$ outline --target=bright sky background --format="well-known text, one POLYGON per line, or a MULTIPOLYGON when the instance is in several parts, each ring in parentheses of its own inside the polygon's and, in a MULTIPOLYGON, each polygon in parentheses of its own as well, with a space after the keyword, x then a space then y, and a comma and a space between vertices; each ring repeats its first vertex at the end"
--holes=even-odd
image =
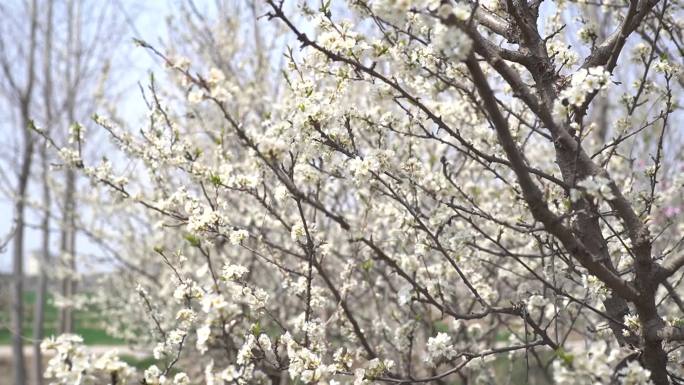
MULTIPOLYGON (((166 34, 166 16, 170 14, 178 0, 153 0, 144 2, 129 0, 114 0, 117 6, 126 16, 126 35, 122 40, 123 46, 119 48, 123 54, 121 63, 122 69, 117 79, 116 88, 122 93, 116 104, 120 116, 124 117, 132 124, 136 124, 146 112, 137 83, 147 81, 149 71, 161 72, 162 68, 143 48, 136 48, 132 42, 133 37, 140 37, 151 43, 158 43, 166 34)), ((25 271, 29 273, 36 268, 28 256, 40 249, 41 237, 39 230, 31 227, 39 224, 41 218, 32 210, 27 210, 27 222, 30 226, 25 229, 24 247, 25 251, 25 271)), ((0 240, 4 241, 6 236, 12 227, 15 213, 13 203, 3 191, 0 195, 0 240)), ((0 121, 0 143, 6 150, 21 144, 16 128, 7 122, 7 113, 3 111, 0 115, 4 115, 0 121)), ((10 180, 2 182, 4 188, 16 188, 16 169, 7 165, 3 158, 0 162, 0 167, 7 176, 0 176, 10 180)), ((0 272, 7 272, 11 270, 12 243, 10 242, 4 252, 0 253, 0 272)), ((98 247, 91 244, 82 236, 78 238, 77 253, 93 254, 99 251, 98 247)), ((53 254, 58 252, 59 238, 58 229, 54 228, 52 235, 53 254)), ((35 191, 41 186, 36 184, 29 184, 29 190, 36 198, 40 195, 35 191)), ((40 169, 37 165, 38 157, 34 155, 34 173, 40 169)), ((195 1, 200 8, 208 1, 195 1)), ((52 227, 57 226, 53 220, 52 227)))

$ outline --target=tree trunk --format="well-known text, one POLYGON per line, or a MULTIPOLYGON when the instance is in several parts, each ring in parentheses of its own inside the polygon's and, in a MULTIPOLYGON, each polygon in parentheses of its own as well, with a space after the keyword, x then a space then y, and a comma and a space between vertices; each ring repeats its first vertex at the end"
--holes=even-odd
MULTIPOLYGON (((47 296, 48 279, 46 270, 50 265, 50 229, 51 201, 48 170, 47 147, 43 145, 40 150, 42 171, 44 216, 41 225, 42 237, 42 257, 40 264, 33 330, 33 374, 36 385, 43 385, 43 365, 42 354, 40 345, 44 337, 44 329, 45 307, 47 296)), ((45 34, 45 43, 43 69, 44 79, 43 97, 44 101, 46 129, 49 133, 52 122, 52 80, 51 73, 52 25, 53 2, 48 2, 47 19, 45 34)))
POLYGON ((14 361, 14 385, 26 385, 26 373, 23 346, 23 322, 24 318, 23 293, 23 259, 24 251, 23 247, 24 235, 24 216, 26 195, 32 160, 33 150, 33 141, 29 126, 28 109, 28 102, 22 106, 22 123, 24 134, 25 147, 18 179, 17 200, 15 205, 16 219, 16 230, 13 247, 13 285, 11 318, 12 340, 12 349, 14 361))
POLYGON ((33 136, 31 130, 30 112, 35 75, 35 56, 37 21, 37 0, 32 0, 30 13, 31 17, 30 34, 27 65, 26 83, 23 92, 19 93, 19 103, 21 114, 20 123, 24 141, 24 148, 18 177, 17 194, 15 206, 16 218, 16 232, 13 245, 13 285, 11 318, 14 385, 26 385, 26 372, 23 348, 23 291, 24 225, 25 205, 33 155, 33 136))
MULTIPOLYGON (((74 180, 75 178, 73 169, 68 169, 66 173, 66 186, 64 198, 64 211, 61 238, 61 247, 63 268, 67 271, 67 275, 62 279, 61 290, 62 295, 66 300, 71 300, 73 295, 73 280, 72 275, 75 270, 75 262, 73 253, 75 252, 74 209, 74 180)), ((60 333, 73 333, 73 314, 71 304, 60 309, 60 333)))
MULTIPOLYGON (((63 266, 69 273, 62 279, 62 296, 69 301, 73 299, 75 285, 73 275, 76 270, 75 262, 76 240, 75 217, 75 171, 69 167, 66 171, 66 185, 64 199, 64 212, 61 244, 62 248, 63 266)), ((68 23, 67 38, 67 49, 68 53, 65 71, 65 79, 68 86, 66 96, 67 122, 69 126, 76 122, 76 95, 78 91, 78 80, 81 69, 80 63, 81 57, 81 47, 79 35, 80 11, 78 2, 68 1, 67 6, 68 23)), ((74 328, 73 321, 73 309, 70 305, 60 310, 60 330, 64 333, 73 333, 74 328)))
POLYGON ((44 216, 41 224, 42 238, 42 258, 40 262, 39 277, 36 300, 33 330, 33 348, 34 352, 33 363, 33 371, 36 385, 43 385, 43 371, 42 354, 40 345, 44 337, 43 328, 44 330, 45 307, 47 295, 47 286, 48 284, 47 269, 50 264, 50 233, 49 229, 50 219, 50 211, 51 201, 48 182, 47 163, 47 156, 46 151, 41 150, 41 161, 43 169, 43 200, 45 208, 44 216))

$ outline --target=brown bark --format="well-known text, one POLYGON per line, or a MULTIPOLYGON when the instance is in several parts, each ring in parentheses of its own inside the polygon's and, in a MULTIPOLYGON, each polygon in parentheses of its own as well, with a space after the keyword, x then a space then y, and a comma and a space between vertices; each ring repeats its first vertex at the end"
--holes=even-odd
MULTIPOLYGON (((651 378, 655 384, 669 384, 666 370, 667 356, 662 347, 662 337, 659 332, 665 326, 658 314, 655 299, 655 291, 657 287, 654 264, 651 258, 651 244, 647 233, 643 228, 631 229, 632 234, 638 234, 638 238, 634 241, 633 253, 635 253, 636 277, 635 287, 620 278, 611 262, 606 241, 601 231, 598 211, 590 202, 584 199, 574 203, 572 208, 577 214, 572 231, 563 226, 561 220, 550 211, 543 199, 543 195, 526 170, 526 162, 510 132, 507 121, 498 109, 495 97, 484 74, 474 56, 470 56, 466 63, 498 137, 499 141, 511 163, 526 201, 535 219, 543 223, 547 230, 561 241, 563 245, 589 272, 603 281, 612 291, 611 297, 606 301, 607 312, 614 319, 620 322, 628 312, 627 300, 634 303, 642 326, 645 331, 643 341, 638 341, 635 337, 625 338, 622 334, 622 326, 614 322, 610 323, 617 340, 623 344, 627 342, 640 345, 643 351, 642 364, 651 371, 651 378)), ((562 147, 557 149, 558 162, 565 181, 572 186, 576 181, 595 174, 591 164, 576 161, 579 157, 587 154, 578 154, 582 149, 577 145, 574 154, 562 147)), ((623 208, 626 212, 632 208, 623 208)))

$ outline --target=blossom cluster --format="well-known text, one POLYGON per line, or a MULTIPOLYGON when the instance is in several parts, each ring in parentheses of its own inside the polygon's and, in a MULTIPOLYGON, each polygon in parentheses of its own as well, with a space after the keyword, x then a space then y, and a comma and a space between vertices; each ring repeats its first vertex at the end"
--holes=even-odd
POLYGON ((587 95, 607 88, 610 80, 610 73, 606 71, 603 67, 591 67, 587 69, 583 68, 575 72, 571 77, 568 85, 560 92, 553 111, 561 116, 566 116, 571 112, 573 107, 579 107, 583 105, 587 99, 587 95))
POLYGON ((71 385, 76 384, 91 385, 100 384, 104 381, 110 381, 114 377, 116 384, 126 384, 134 378, 135 370, 125 362, 120 359, 115 351, 109 351, 100 355, 90 354, 84 345, 83 340, 79 335, 63 334, 57 337, 51 337, 41 342, 41 349, 44 353, 52 355, 47 364, 44 376, 54 384, 71 385))
MULTIPOLYGON (((136 377, 148 384, 249 384, 290 383, 316 384, 425 383, 457 380, 457 376, 483 383, 499 383, 503 359, 512 373, 524 359, 561 384, 647 384, 658 374, 621 345, 638 347, 644 335, 642 302, 632 300, 636 273, 624 202, 631 202, 643 235, 652 228, 654 250, 672 250, 662 260, 677 264, 681 222, 681 180, 669 176, 658 186, 660 164, 643 165, 648 174, 632 172, 632 150, 647 146, 632 139, 652 125, 636 127, 637 115, 664 124, 663 98, 653 102, 653 111, 635 103, 638 114, 622 116, 615 129, 583 116, 599 92, 611 93, 620 86, 620 72, 600 65, 576 69, 580 52, 571 48, 568 38, 593 42, 599 32, 585 22, 579 35, 564 32, 563 15, 575 6, 561 3, 548 19, 548 38, 534 51, 515 48, 528 43, 516 28, 500 28, 512 20, 503 2, 383 1, 351 1, 343 13, 326 1, 316 10, 305 2, 298 5, 303 21, 289 19, 289 8, 265 4, 265 16, 251 28, 236 20, 199 29, 211 37, 201 44, 185 34, 178 36, 189 56, 152 50, 166 63, 172 81, 163 92, 152 88, 147 121, 141 129, 125 129, 100 116, 96 120, 128 163, 105 160, 91 167, 75 146, 59 150, 66 164, 80 167, 102 191, 98 206, 107 207, 108 218, 92 230, 115 245, 119 274, 104 278, 96 298, 110 319, 109 331, 136 343, 156 360, 136 377), (289 28, 301 49, 282 46, 282 27, 289 28), (530 65, 529 57, 542 52, 547 69, 530 65), (474 77, 476 64, 487 80, 487 89, 474 77), (566 132, 581 133, 568 144, 566 132), (282 68, 274 69, 275 57, 282 58, 282 68)), ((74 336, 62 336, 52 349, 61 352, 51 363, 50 376, 64 383, 115 373, 122 381, 134 372, 113 355, 101 360, 89 356, 74 336)), ((677 302, 662 286, 655 291, 659 316, 676 319, 677 302)), ((682 373, 676 362, 677 347, 665 341, 671 373, 682 373)), ((666 78, 677 69, 665 59, 653 64, 666 78)), ((199 22, 193 10, 185 10, 192 26, 199 22)), ((637 46, 639 56, 651 51, 637 46)))

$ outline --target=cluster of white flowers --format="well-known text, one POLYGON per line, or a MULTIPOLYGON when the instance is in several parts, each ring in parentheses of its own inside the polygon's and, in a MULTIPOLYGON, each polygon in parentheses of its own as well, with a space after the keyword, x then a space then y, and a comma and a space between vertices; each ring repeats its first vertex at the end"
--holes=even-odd
POLYGON ((128 178, 122 176, 118 176, 113 173, 112 164, 109 160, 104 160, 96 167, 84 167, 84 174, 91 177, 95 178, 100 181, 105 181, 110 183, 116 186, 122 187, 128 183, 128 178))
POLYGON ((203 298, 203 292, 201 288, 194 282, 189 283, 185 282, 180 284, 174 289, 173 296, 177 301, 182 301, 188 299, 199 298, 203 298))
POLYGON ((143 374, 144 383, 147 385, 190 385, 190 379, 188 375, 184 372, 176 373, 171 380, 171 378, 167 378, 159 368, 155 365, 152 365, 146 369, 143 374))
POLYGON ((439 363, 440 360, 445 359, 450 359, 454 357, 458 354, 454 347, 453 347, 451 338, 447 333, 440 332, 435 336, 429 338, 426 346, 427 348, 427 355, 424 360, 430 365, 434 366, 439 363))
POLYGON ((72 149, 64 147, 59 150, 59 155, 62 160, 69 166, 78 165, 82 162, 81 156, 77 150, 72 149))
POLYGON ((71 144, 82 142, 83 142, 86 132, 87 131, 85 127, 78 123, 75 123, 69 126, 69 137, 68 142, 71 144))
POLYGON ((556 62, 565 66, 566 67, 571 67, 577 64, 579 57, 576 51, 569 48, 567 42, 561 39, 553 39, 547 43, 547 49, 550 55, 554 57, 556 62))
POLYGON ((676 75, 681 72, 681 67, 677 65, 666 59, 661 58, 654 64, 654 68, 656 72, 662 73, 668 76, 676 75))
POLYGON ((562 116, 567 116, 573 107, 579 107, 585 102, 588 94, 607 88, 610 77, 610 73, 606 71, 602 66, 580 69, 573 74, 570 80, 570 84, 566 88, 561 91, 554 107, 554 112, 562 116))
POLYGON ((416 3, 414 0, 380 0, 372 2, 373 11, 393 22, 400 22, 405 20, 410 10, 416 3))
POLYGON ((374 157, 370 156, 366 156, 364 159, 357 157, 349 161, 349 169, 354 176, 355 181, 358 183, 362 183, 366 181, 371 177, 371 173, 377 172, 380 168, 379 164, 374 157))
POLYGON ((69 334, 63 334, 56 338, 50 337, 41 342, 41 350, 46 353, 55 353, 48 362, 44 377, 54 380, 53 384, 71 385, 75 384, 92 385, 100 384, 104 381, 110 381, 112 377, 117 378, 117 384, 126 385, 135 373, 134 369, 126 363, 120 360, 115 351, 106 352, 99 357, 88 353, 81 337, 69 334))
MULTIPOLYGON (((523 203, 503 147, 482 108, 463 60, 476 47, 469 36, 490 39, 502 31, 487 32, 503 21, 514 23, 500 0, 484 1, 477 6, 463 1, 378 0, 351 4, 347 13, 324 1, 317 12, 306 1, 297 4, 310 23, 298 36, 305 47, 287 52, 282 74, 273 72, 269 47, 286 43, 275 33, 273 43, 239 48, 251 38, 227 32, 233 24, 222 22, 206 36, 221 46, 189 55, 207 60, 205 71, 191 73, 188 58, 168 57, 169 70, 176 74, 177 92, 158 92, 140 135, 117 128, 104 118, 97 118, 127 158, 137 159, 146 172, 126 173, 130 181, 113 175, 120 168, 116 157, 84 170, 92 178, 127 187, 127 192, 115 195, 143 205, 114 204, 111 238, 130 269, 107 281, 115 290, 101 294, 105 310, 121 319, 113 330, 150 346, 157 363, 138 377, 150 385, 199 383, 196 373, 202 369, 207 385, 269 383, 268 374, 280 371, 286 382, 366 385, 389 375, 407 383, 438 371, 436 367, 462 363, 469 382, 498 382, 495 348, 510 346, 509 359, 543 347, 520 347, 541 337, 529 319, 548 329, 550 337, 582 335, 590 348, 588 354, 557 351, 552 376, 561 384, 608 383, 613 376, 625 384, 648 384, 650 373, 635 362, 621 364, 626 352, 601 340, 611 332, 584 333, 585 326, 606 322, 578 300, 603 312, 612 291, 582 265, 569 262, 523 203), (139 303, 127 303, 135 282, 140 282, 139 303), (513 303, 521 313, 499 314, 495 310, 513 303), (457 314, 472 314, 474 320, 464 321, 457 314), (140 325, 149 326, 149 333, 140 333, 140 325), (491 25, 480 25, 483 16, 491 25)), ((519 91, 484 61, 480 62, 502 104, 512 135, 537 175, 535 179, 551 212, 569 219, 579 199, 605 204, 632 174, 615 165, 625 149, 616 141, 615 152, 603 151, 613 180, 605 174, 584 178, 568 193, 542 174, 558 175, 554 144, 540 133, 539 116, 521 100, 519 91)), ((612 75, 599 67, 578 70, 558 84, 557 117, 567 118, 594 93, 607 88, 612 75)), ((579 28, 562 29, 563 17, 576 3, 560 4, 546 26, 546 48, 557 73, 570 73, 580 57, 568 42, 579 28)), ((57 361, 52 366, 55 377, 84 382, 107 372, 127 377, 126 367, 113 354, 94 359, 77 348, 69 348, 72 369, 57 361)), ((657 230, 676 229, 680 181, 659 181, 650 223, 666 222, 657 230)), ((621 239, 605 236, 606 246, 619 271, 630 268, 621 239)), ((642 108, 630 118, 622 118, 606 135, 624 136, 635 131, 642 108)), ((504 50, 521 49, 515 28, 490 41, 504 50)), ((583 21, 579 39, 593 42, 598 28, 583 21)), ((523 85, 533 81, 524 66, 505 60, 511 71, 518 71, 523 85)), ((654 63, 654 70, 669 75, 678 69, 664 58, 654 63)), ((629 315, 624 321, 631 336, 640 334, 640 319, 629 315)), ((81 166, 77 150, 61 149, 65 163, 81 166)), ((664 76, 649 76, 646 92, 657 89, 664 76)), ((604 145, 588 135, 579 144, 588 149, 604 145)), ((599 122, 583 126, 585 135, 602 129, 599 122)), ((270 36, 277 29, 254 31, 253 35, 270 36)), ((659 305, 659 314, 672 315, 672 309, 659 305)), ((634 50, 640 56, 651 53, 648 46, 634 50)), ((657 168, 644 165, 651 178, 657 168)), ((615 68, 616 85, 623 67, 615 68)))
POLYGON ((609 289, 599 279, 592 275, 586 275, 582 277, 582 284, 591 298, 597 301, 602 301, 606 299, 610 293, 609 289))
POLYGON ((306 239, 306 230, 303 224, 301 223, 297 223, 291 227, 291 239, 296 242, 297 241, 305 241, 306 239))
POLYGON ((624 367, 618 372, 619 376, 619 380, 621 385, 652 385, 652 381, 650 380, 651 374, 650 370, 643 368, 637 361, 633 360, 628 362, 626 366, 624 367))
POLYGON ((189 216, 187 226, 188 232, 195 233, 204 230, 212 226, 216 226, 225 223, 225 221, 221 213, 206 205, 197 205, 193 207, 188 207, 189 216))
POLYGON ((227 281, 235 281, 241 279, 249 270, 245 267, 240 265, 232 264, 226 264, 222 269, 222 273, 221 277, 227 281))
POLYGON ((200 103, 204 98, 204 92, 200 89, 194 89, 189 92, 187 97, 188 101, 191 105, 195 105, 200 103))
MULTIPOLYGON (((577 186, 581 188, 587 195, 600 199, 611 200, 615 198, 610 187, 610 180, 600 175, 592 175, 577 183, 577 186)), ((582 191, 575 189, 571 189, 570 196, 572 201, 578 201, 582 196, 582 191)))
POLYGON ((291 334, 287 333, 281 337, 281 342, 286 346, 290 364, 288 369, 291 380, 300 380, 305 383, 316 383, 320 381, 327 380, 336 370, 336 364, 325 364, 320 355, 305 347, 299 346, 290 335, 291 334))
POLYGON ((243 241, 249 237, 249 232, 243 229, 238 229, 240 230, 235 230, 230 233, 229 239, 231 244, 234 245, 238 245, 242 243, 242 241, 243 241))
POLYGON ((342 23, 341 28, 337 30, 328 30, 322 33, 317 39, 322 46, 334 52, 344 52, 348 53, 355 49, 361 49, 365 44, 362 40, 362 35, 349 30, 350 24, 348 23, 342 23))
MULTIPOLYGON (((609 348, 603 340, 591 344, 585 352, 556 352, 561 357, 553 363, 553 376, 556 383, 563 385, 591 385, 600 383, 605 384, 611 383, 614 378, 614 366, 620 362, 632 352, 609 348)), ((652 385, 650 378, 650 371, 644 368, 635 360, 630 360, 617 372, 620 385, 652 385)))
POLYGON ((622 332, 626 335, 634 334, 635 335, 639 335, 641 332, 641 328, 638 316, 631 314, 627 314, 624 318, 624 323, 627 329, 622 332))
POLYGON ((651 47, 647 44, 642 42, 637 44, 633 48, 632 52, 634 56, 634 60, 642 60, 647 57, 650 53, 651 51, 651 47))
POLYGON ((585 43, 592 43, 598 36, 596 30, 597 32, 597 26, 593 24, 590 24, 586 25, 577 32, 577 34, 581 41, 585 43))

